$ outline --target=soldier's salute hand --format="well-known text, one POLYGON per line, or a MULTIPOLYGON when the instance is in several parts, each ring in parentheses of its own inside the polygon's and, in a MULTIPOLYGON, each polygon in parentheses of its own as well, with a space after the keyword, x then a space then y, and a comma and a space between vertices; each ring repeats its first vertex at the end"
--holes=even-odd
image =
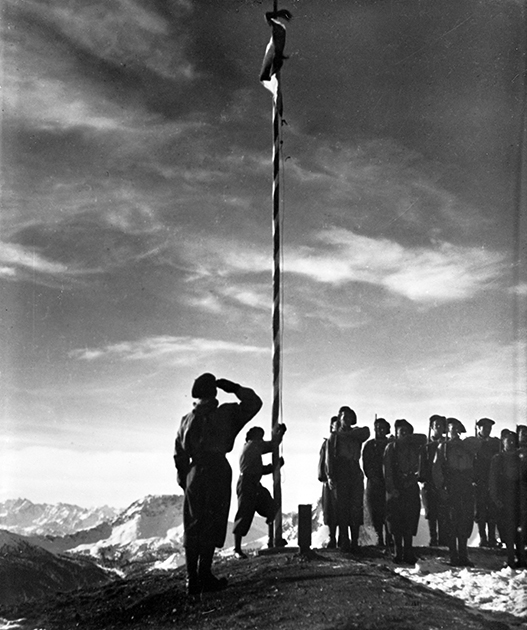
POLYGON ((228 393, 235 393, 239 389, 240 385, 231 381, 227 379, 220 378, 216 380, 216 387, 228 393))

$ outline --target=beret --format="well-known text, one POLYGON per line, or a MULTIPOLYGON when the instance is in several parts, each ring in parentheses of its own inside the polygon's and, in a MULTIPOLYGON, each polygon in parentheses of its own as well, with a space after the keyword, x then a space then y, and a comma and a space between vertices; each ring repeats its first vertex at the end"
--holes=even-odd
POLYGON ((395 421, 394 426, 396 430, 401 427, 405 426, 409 428, 412 433, 414 429, 412 425, 405 419, 398 419, 396 420, 395 421))
POLYGON ((447 425, 452 425, 456 426, 459 432, 460 433, 464 433, 466 432, 466 428, 464 427, 463 423, 456 418, 450 417, 451 418, 447 418, 447 425))
POLYGON ((429 423, 431 424, 434 422, 439 422, 443 424, 446 424, 446 418, 447 417, 436 414, 433 414, 429 419, 429 423))
POLYGON ((391 427, 390 423, 384 418, 376 418, 374 422, 374 425, 380 424, 384 424, 389 430, 391 427))

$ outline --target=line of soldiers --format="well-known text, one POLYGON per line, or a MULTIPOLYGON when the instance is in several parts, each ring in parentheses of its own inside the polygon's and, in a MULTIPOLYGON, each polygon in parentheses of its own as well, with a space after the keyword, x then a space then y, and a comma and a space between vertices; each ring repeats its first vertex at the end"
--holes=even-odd
POLYGON ((497 547, 496 526, 507 551, 507 564, 512 567, 526 566, 527 522, 527 426, 519 425, 516 432, 503 430, 500 439, 490 436, 494 420, 482 417, 476 424, 476 436, 461 438, 466 429, 458 419, 437 415, 430 416, 428 436, 414 433, 412 425, 404 418, 394 422, 395 436, 390 436, 391 425, 385 418, 376 418, 374 425, 375 437, 369 441, 369 427, 356 427, 356 413, 348 407, 342 407, 337 416, 331 417, 329 437, 322 444, 319 457, 318 478, 323 482, 322 501, 324 520, 329 529, 328 549, 338 547, 344 551, 357 550, 359 528, 363 521, 364 475, 367 480, 365 498, 379 546, 394 546, 394 562, 414 564, 416 560, 412 540, 417 533, 422 499, 429 528, 431 547, 448 546, 451 566, 474 566, 468 557, 467 546, 475 521, 478 526, 481 547, 497 547))

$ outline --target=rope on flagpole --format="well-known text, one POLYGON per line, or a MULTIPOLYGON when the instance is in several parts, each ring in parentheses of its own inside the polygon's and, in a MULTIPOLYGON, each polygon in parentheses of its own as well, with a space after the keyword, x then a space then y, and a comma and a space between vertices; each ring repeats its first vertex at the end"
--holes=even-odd
MULTIPOLYGON (((273 379, 272 430, 279 422, 281 407, 281 269, 280 264, 281 260, 280 189, 280 154, 281 124, 280 103, 277 97, 273 102, 273 152, 272 156, 273 172, 272 198, 273 202, 273 299, 272 320, 273 342, 273 356, 272 361, 273 379)), ((275 519, 273 545, 282 539, 282 516, 281 475, 279 463, 279 449, 275 448, 273 452, 273 495, 278 509, 275 519)), ((280 90, 280 73, 276 72, 278 91, 280 90)))

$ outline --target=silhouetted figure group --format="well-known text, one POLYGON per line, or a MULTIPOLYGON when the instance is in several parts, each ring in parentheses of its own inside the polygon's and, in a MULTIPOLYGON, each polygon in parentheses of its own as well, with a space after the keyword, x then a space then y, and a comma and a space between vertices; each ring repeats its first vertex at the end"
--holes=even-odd
POLYGON ((323 483, 322 506, 324 521, 329 530, 328 548, 339 548, 343 551, 357 550, 359 528, 363 521, 364 475, 367 480, 365 497, 372 524, 377 536, 377 545, 394 547, 393 561, 397 563, 414 564, 417 560, 413 547, 413 539, 417 533, 422 501, 430 533, 429 547, 448 546, 451 566, 473 566, 468 556, 468 543, 475 521, 478 526, 481 547, 499 547, 503 542, 507 551, 507 564, 512 567, 526 567, 525 547, 527 542, 527 426, 519 425, 517 433, 504 429, 500 439, 490 435, 494 421, 487 417, 476 421, 476 436, 462 438, 465 428, 458 419, 437 415, 430 416, 428 436, 414 433, 412 425, 406 419, 397 419, 394 424, 395 436, 390 436, 391 425, 385 418, 376 418, 374 425, 375 437, 369 441, 369 428, 356 426, 356 414, 348 407, 341 407, 338 415, 331 418, 329 437, 322 444, 319 456, 318 478, 323 483), (496 539, 496 526, 499 532, 501 543, 496 539), (362 471, 360 466, 362 449, 362 471))
MULTIPOLYGON (((525 548, 527 540, 527 426, 519 425, 516 433, 504 429, 500 439, 490 436, 494 420, 485 417, 476 422, 476 436, 461 439, 466 430, 458 419, 435 415, 430 418, 428 436, 414 433, 413 426, 404 418, 394 422, 395 436, 390 436, 391 425, 385 418, 376 418, 374 426, 375 437, 370 440, 370 428, 357 426, 356 412, 344 405, 331 420, 329 437, 323 442, 319 455, 318 478, 323 483, 322 502, 324 521, 330 531, 327 547, 349 552, 358 551, 360 528, 364 521, 364 496, 380 546, 394 546, 394 562, 412 564, 416 562, 412 539, 417 534, 422 498, 430 534, 430 546, 448 546, 452 566, 472 566, 466 547, 476 520, 482 547, 497 547, 496 526, 507 551, 508 566, 526 566, 525 548)), ((232 471, 226 456, 233 448, 236 437, 242 429, 260 410, 263 402, 252 389, 207 373, 195 379, 191 396, 196 399, 193 410, 183 417, 176 437, 174 454, 178 483, 184 491, 184 539, 188 593, 192 595, 224 589, 228 580, 214 576, 211 570, 214 551, 225 543, 231 498, 232 471), (217 389, 236 395, 239 402, 219 405, 217 389)), ((262 455, 276 452, 286 430, 285 424, 276 424, 269 441, 264 440, 264 429, 254 426, 248 431, 240 460, 240 474, 237 485, 238 508, 233 529, 235 556, 247 558, 242 549, 242 540, 250 529, 255 513, 263 515, 269 527, 269 538, 273 540, 273 524, 278 507, 268 490, 261 483, 261 478, 284 464, 283 458, 274 457, 275 464, 263 465, 262 455)))

